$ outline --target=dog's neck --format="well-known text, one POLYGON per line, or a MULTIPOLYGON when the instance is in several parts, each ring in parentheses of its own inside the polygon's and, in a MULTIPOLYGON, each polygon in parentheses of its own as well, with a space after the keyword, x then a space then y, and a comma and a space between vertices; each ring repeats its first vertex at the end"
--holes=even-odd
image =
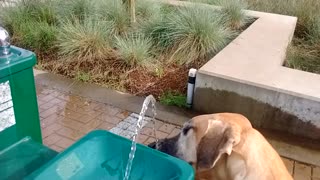
POLYGON ((226 165, 227 159, 227 155, 225 154, 221 156, 221 157, 217 162, 214 168, 209 169, 201 171, 197 171, 196 178, 196 180, 202 180, 215 179, 219 180, 228 179, 227 169, 226 165))

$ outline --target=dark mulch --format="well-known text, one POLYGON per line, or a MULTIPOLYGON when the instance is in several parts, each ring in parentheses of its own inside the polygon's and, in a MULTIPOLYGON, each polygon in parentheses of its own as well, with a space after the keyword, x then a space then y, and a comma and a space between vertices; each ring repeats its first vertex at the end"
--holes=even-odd
POLYGON ((143 69, 137 69, 128 74, 128 81, 126 85, 126 89, 131 93, 135 95, 142 96, 149 95, 151 94, 158 99, 159 99, 162 94, 169 91, 176 92, 181 94, 185 94, 186 92, 188 73, 188 68, 185 66, 168 66, 164 71, 163 75, 159 77, 155 75, 151 72, 149 72, 143 69))
POLYGON ((84 72, 90 75, 90 80, 87 82, 95 83, 131 93, 138 96, 146 96, 151 94, 158 99, 166 92, 173 92, 181 94, 185 94, 186 92, 189 67, 185 66, 171 65, 166 67, 163 71, 162 75, 160 76, 155 75, 155 73, 142 68, 135 68, 133 69, 125 66, 117 61, 118 60, 94 61, 71 62, 60 60, 52 60, 52 57, 42 55, 39 59, 41 58, 40 64, 43 69, 72 79, 76 78, 78 72, 84 72))

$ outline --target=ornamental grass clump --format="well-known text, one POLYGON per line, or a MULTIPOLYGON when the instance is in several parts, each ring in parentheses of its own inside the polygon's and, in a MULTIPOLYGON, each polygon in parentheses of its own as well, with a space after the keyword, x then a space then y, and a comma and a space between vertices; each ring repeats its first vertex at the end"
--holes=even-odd
POLYGON ((151 39, 143 37, 142 35, 132 35, 130 36, 120 37, 116 37, 116 43, 117 53, 119 54, 120 58, 120 59, 124 61, 126 65, 133 67, 137 67, 138 66, 143 67, 147 67, 151 65, 153 60, 151 49, 152 49, 152 44, 151 39))
POLYGON ((59 54, 64 57, 70 60, 80 60, 78 61, 88 60, 103 59, 108 57, 113 51, 110 40, 110 33, 111 31, 109 22, 101 20, 97 17, 94 16, 84 17, 83 21, 77 20, 75 19, 66 21, 61 24, 61 28, 57 35, 57 39, 56 44, 59 49, 59 54))
POLYGON ((166 17, 159 18, 158 21, 151 22, 151 27, 145 28, 148 35, 152 38, 154 42, 157 42, 159 47, 163 47, 163 51, 168 54, 168 58, 170 62, 181 64, 187 64, 206 60, 211 53, 211 55, 222 49, 234 35, 232 31, 221 23, 222 22, 220 16, 211 9, 198 7, 179 7, 174 11, 166 15, 166 17))

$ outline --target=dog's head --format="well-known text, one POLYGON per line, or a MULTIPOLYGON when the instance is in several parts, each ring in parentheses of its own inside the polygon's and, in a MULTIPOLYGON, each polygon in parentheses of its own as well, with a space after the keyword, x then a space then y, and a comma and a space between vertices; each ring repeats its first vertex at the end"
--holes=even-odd
POLYGON ((240 115, 224 113, 225 114, 218 114, 197 116, 184 124, 180 133, 176 136, 171 138, 159 140, 157 143, 154 142, 148 145, 150 147, 186 161, 199 171, 213 168, 220 157, 225 154, 230 155, 234 146, 239 143, 242 129, 251 126, 250 122, 244 117, 240 115))

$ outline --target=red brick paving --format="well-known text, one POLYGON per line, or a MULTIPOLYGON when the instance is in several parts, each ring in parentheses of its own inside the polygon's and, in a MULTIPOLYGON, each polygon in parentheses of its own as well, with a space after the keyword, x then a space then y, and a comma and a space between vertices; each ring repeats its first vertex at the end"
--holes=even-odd
POLYGON ((119 119, 123 119, 129 116, 130 113, 127 111, 123 110, 117 114, 116 113, 116 117, 121 118, 119 119))
POLYGON ((157 130, 156 133, 156 137, 159 139, 163 139, 168 137, 166 136, 170 135, 161 131, 157 130))
POLYGON ((59 135, 70 139, 75 141, 79 139, 86 134, 78 130, 74 130, 67 127, 63 127, 57 131, 55 132, 59 135))
MULTIPOLYGON (((81 97, 43 88, 38 86, 37 89, 38 103, 40 115, 43 141, 45 145, 59 152, 70 146, 76 141, 90 131, 97 129, 109 130, 114 127, 120 122, 129 116, 131 113, 106 104, 92 101, 81 97)), ((293 176, 295 180, 320 180, 320 167, 315 167, 310 165, 306 165, 286 158, 282 158, 289 171, 293 176)), ((180 127, 176 126, 156 120, 155 123, 156 137, 160 139, 177 135, 180 131, 180 127)), ((141 135, 138 136, 138 143, 148 144, 155 141, 152 123, 148 123, 141 131, 141 135)))
POLYGON ((97 118, 109 123, 116 125, 117 124, 121 121, 127 117, 123 118, 119 118, 119 117, 115 115, 111 115, 105 112, 103 113, 97 117, 97 118))
POLYGON ((138 143, 139 143, 143 144, 149 137, 150 136, 140 134, 138 137, 138 141, 137 139, 138 143))
POLYGON ((294 161, 284 158, 283 157, 283 161, 287 168, 290 174, 293 174, 293 172, 294 168, 293 170, 294 166, 293 165, 294 161))
POLYGON ((140 133, 144 135, 151 136, 155 135, 154 134, 154 130, 150 127, 145 127, 141 129, 140 133))
POLYGON ((172 132, 168 135, 168 137, 172 137, 175 136, 180 133, 181 129, 176 127, 177 128, 174 128, 172 132))
MULTIPOLYGON (((158 120, 155 120, 155 125, 154 125, 156 130, 158 130, 164 123, 158 120)), ((152 122, 148 122, 150 123, 146 123, 148 124, 144 127, 151 127, 149 128, 153 127, 153 123, 152 122)))
POLYGON ((313 179, 311 180, 320 180, 320 167, 314 167, 312 170, 312 177, 313 179))
POLYGON ((100 124, 97 128, 98 129, 100 129, 109 130, 115 126, 114 124, 108 122, 104 122, 100 124))
POLYGON ((155 138, 151 137, 150 137, 142 144, 145 144, 146 145, 151 143, 155 141, 155 138))
POLYGON ((51 146, 52 145, 53 145, 60 140, 61 140, 62 137, 56 134, 53 134, 49 136, 45 138, 44 138, 43 142, 47 145, 51 146))
POLYGON ((50 148, 58 152, 60 152, 64 150, 64 149, 58 146, 54 145, 53 145, 51 146, 50 147, 50 148))
POLYGON ((311 175, 312 167, 307 165, 296 162, 294 162, 294 176, 293 176, 295 180, 311 180, 311 175))
POLYGON ((176 126, 169 124, 163 124, 159 129, 159 131, 165 132, 165 133, 169 134, 173 131, 176 126))
POLYGON ((64 149, 68 147, 74 143, 74 141, 64 137, 63 136, 60 140, 55 143, 55 146, 56 144, 59 148, 60 147, 64 149))

